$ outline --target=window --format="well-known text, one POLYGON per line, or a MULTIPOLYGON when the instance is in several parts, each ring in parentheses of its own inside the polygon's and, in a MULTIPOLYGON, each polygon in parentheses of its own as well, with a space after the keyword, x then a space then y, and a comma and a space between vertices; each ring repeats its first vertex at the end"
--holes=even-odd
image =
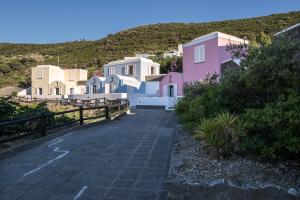
POLYGON ((195 47, 195 63, 200 63, 205 61, 205 46, 203 45, 201 46, 195 47))
POLYGON ((38 88, 38 95, 43 95, 43 88, 38 88))
POLYGON ((37 79, 43 79, 43 71, 37 71, 37 79))
POLYGON ((70 88, 70 95, 74 95, 74 88, 70 88))
POLYGON ((113 67, 109 67, 108 70, 108 75, 114 74, 115 72, 114 73, 114 68, 113 67))
POLYGON ((93 85, 92 90, 93 94, 96 94, 97 92, 97 86, 95 85, 93 85))
POLYGON ((89 86, 87 84, 86 89, 86 94, 89 94, 89 86))
POLYGON ((169 78, 169 82, 172 82, 172 75, 170 75, 169 78))
POLYGON ((155 67, 151 67, 151 75, 155 75, 156 74, 156 70, 155 67))
POLYGON ((69 81, 74 81, 75 79, 75 72, 74 71, 70 71, 69 74, 69 81))
POLYGON ((125 67, 122 67, 122 75, 125 75, 125 67))
POLYGON ((128 65, 128 75, 133 75, 134 73, 134 65, 128 65))

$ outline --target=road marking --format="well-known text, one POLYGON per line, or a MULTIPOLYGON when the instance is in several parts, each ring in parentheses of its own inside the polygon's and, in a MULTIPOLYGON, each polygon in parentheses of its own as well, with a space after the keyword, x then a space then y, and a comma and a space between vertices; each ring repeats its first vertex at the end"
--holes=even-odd
MULTIPOLYGON (((55 161, 60 159, 67 155, 70 151, 66 150, 61 150, 60 147, 56 147, 52 150, 55 152, 62 153, 62 154, 49 161, 34 169, 24 174, 23 176, 27 176, 36 172, 49 165, 55 161)), ((69 133, 64 135, 53 139, 47 142, 46 144, 48 144, 47 147, 51 147, 56 145, 62 142, 65 137, 69 136, 74 134, 76 132, 71 132, 69 133)))
POLYGON ((57 140, 47 146, 49 147, 53 146, 63 141, 63 139, 58 139, 60 140, 57 140))
POLYGON ((38 171, 54 162, 55 161, 60 159, 67 155, 70 152, 65 150, 60 150, 60 147, 55 147, 53 151, 56 152, 62 153, 62 154, 42 165, 24 174, 24 176, 27 176, 38 171))
POLYGON ((48 147, 50 144, 55 142, 66 137, 74 134, 76 132, 71 132, 69 133, 59 137, 57 137, 45 143, 48 144, 49 144, 48 147))
POLYGON ((77 200, 83 193, 83 192, 89 187, 86 186, 82 187, 82 188, 74 198, 73 200, 77 200))

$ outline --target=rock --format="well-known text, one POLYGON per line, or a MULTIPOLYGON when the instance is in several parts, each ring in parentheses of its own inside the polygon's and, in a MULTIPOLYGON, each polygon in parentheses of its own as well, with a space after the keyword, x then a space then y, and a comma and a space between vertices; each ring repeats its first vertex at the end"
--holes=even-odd
POLYGON ((278 168, 281 169, 285 169, 285 165, 281 164, 279 164, 278 168))
POLYGON ((224 184, 225 182, 225 180, 223 179, 217 179, 212 181, 208 184, 209 186, 209 187, 221 184, 224 184))
POLYGON ((298 191, 294 188, 289 188, 288 191, 288 193, 293 195, 296 196, 300 196, 299 192, 296 192, 298 191))

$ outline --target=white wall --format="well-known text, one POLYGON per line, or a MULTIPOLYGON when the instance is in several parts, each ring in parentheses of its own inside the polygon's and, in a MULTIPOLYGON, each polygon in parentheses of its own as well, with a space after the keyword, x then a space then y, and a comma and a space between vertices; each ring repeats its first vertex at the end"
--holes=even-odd
POLYGON ((131 107, 138 106, 165 106, 165 109, 168 109, 175 106, 179 98, 182 98, 180 97, 153 97, 147 96, 140 94, 134 94, 130 96, 130 105, 131 107))
POLYGON ((159 91, 160 87, 159 89, 160 85, 159 87, 159 81, 148 81, 150 82, 146 82, 145 87, 145 94, 149 96, 159 96, 159 91))

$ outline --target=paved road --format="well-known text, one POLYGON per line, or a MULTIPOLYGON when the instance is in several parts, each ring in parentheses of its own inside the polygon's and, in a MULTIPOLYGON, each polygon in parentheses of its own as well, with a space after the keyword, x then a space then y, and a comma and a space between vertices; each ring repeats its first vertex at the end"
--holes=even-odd
POLYGON ((9 158, 0 161, 0 199, 3 200, 42 200, 53 199, 57 200, 90 199, 164 199, 166 194, 165 187, 165 180, 167 175, 171 144, 171 140, 174 129, 174 113, 161 110, 157 110, 138 109, 132 111, 132 114, 122 117, 121 120, 117 120, 100 125, 74 131, 23 152, 21 152, 9 158))

